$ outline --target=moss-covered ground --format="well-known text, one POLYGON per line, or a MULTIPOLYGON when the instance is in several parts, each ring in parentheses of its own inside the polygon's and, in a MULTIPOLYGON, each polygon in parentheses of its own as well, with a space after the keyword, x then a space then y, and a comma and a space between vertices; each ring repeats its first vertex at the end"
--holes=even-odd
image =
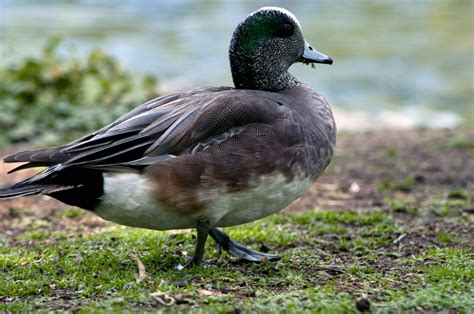
MULTIPOLYGON (((242 263, 225 253, 219 257, 213 241, 209 238, 205 263, 199 268, 183 268, 194 247, 194 231, 162 232, 124 227, 103 221, 89 213, 41 198, 0 202, 0 311, 62 310, 83 312, 96 311, 148 311, 208 313, 353 312, 368 310, 375 312, 474 312, 473 212, 474 132, 464 130, 450 131, 418 131, 369 134, 342 134, 339 138, 339 148, 334 162, 325 174, 300 201, 281 213, 250 224, 225 229, 233 238, 256 249, 282 255, 282 261, 257 264, 242 263)), ((13 180, 1 175, 1 184, 13 180)))

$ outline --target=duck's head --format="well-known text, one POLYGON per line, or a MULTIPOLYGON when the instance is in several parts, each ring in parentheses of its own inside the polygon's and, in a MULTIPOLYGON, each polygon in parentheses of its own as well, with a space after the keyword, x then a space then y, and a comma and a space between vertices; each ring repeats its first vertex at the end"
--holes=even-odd
POLYGON ((232 74, 234 83, 236 88, 275 91, 286 89, 299 83, 296 79, 288 73, 289 67, 295 62, 332 64, 332 59, 316 50, 305 40, 299 23, 295 16, 286 9, 275 7, 264 7, 248 15, 237 27, 233 35, 230 46, 229 53, 232 74))

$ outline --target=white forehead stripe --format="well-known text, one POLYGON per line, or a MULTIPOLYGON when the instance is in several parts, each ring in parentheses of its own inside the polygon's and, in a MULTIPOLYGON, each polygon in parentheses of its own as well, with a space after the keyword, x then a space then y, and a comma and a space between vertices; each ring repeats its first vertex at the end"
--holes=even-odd
POLYGON ((266 7, 263 7, 255 12, 254 13, 261 11, 279 11, 287 15, 294 20, 299 27, 301 27, 301 26, 298 20, 295 15, 286 9, 278 7, 275 7, 270 6, 266 7))

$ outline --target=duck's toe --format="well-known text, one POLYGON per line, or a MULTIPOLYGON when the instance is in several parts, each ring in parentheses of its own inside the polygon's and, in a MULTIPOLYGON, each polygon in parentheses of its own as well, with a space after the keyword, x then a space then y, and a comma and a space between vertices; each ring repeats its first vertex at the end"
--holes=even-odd
POLYGON ((237 242, 232 241, 229 246, 229 252, 230 254, 239 258, 244 261, 254 262, 277 261, 281 259, 281 256, 273 254, 268 254, 252 250, 241 244, 237 242))
POLYGON ((237 242, 232 240, 226 233, 221 230, 217 228, 212 228, 209 233, 213 239, 217 242, 220 251, 221 248, 227 251, 232 255, 239 258, 244 261, 251 262, 255 262, 276 261, 281 259, 281 256, 272 254, 268 254, 252 250, 241 244, 237 242))

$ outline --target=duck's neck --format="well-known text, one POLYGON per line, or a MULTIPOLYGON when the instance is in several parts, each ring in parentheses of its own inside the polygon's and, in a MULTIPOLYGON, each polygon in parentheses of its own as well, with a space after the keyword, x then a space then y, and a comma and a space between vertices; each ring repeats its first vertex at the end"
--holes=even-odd
POLYGON ((255 66, 249 67, 243 67, 237 62, 231 62, 231 70, 234 84, 237 89, 250 89, 270 91, 280 91, 300 84, 300 82, 293 76, 286 71, 282 73, 266 69, 262 70, 255 66))
POLYGON ((250 89, 270 91, 280 91, 301 84, 297 79, 288 72, 288 66, 282 63, 280 58, 276 55, 261 53, 250 51, 244 46, 239 45, 239 43, 233 40, 230 47, 229 54, 232 75, 234 84, 237 89, 250 89))

